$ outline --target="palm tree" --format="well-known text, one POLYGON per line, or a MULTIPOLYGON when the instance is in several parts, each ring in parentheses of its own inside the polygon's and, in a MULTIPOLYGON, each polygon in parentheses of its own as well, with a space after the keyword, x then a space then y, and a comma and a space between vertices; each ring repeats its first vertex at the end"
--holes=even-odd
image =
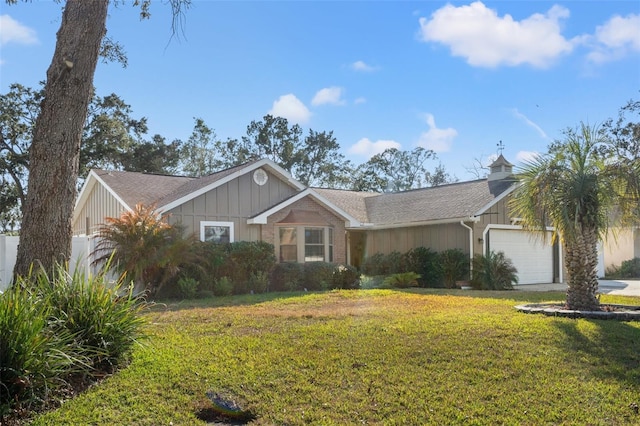
POLYGON ((514 215, 522 219, 525 229, 542 232, 547 225, 554 227, 563 247, 568 288, 566 296, 566 308, 580 310, 599 310, 597 271, 598 241, 605 236, 610 228, 640 223, 640 159, 617 156, 611 148, 612 144, 606 133, 597 127, 591 127, 583 123, 579 128, 565 130, 565 139, 551 145, 547 154, 526 162, 517 177, 521 185, 515 190, 510 205, 514 215))
POLYGON ((170 278, 179 272, 180 267, 193 260, 190 255, 193 238, 183 238, 181 226, 172 226, 167 223, 167 219, 156 212, 155 206, 146 206, 138 203, 132 211, 126 211, 118 218, 107 217, 99 232, 100 239, 93 254, 95 264, 110 263, 127 279, 134 283, 134 292, 137 294, 143 291, 150 295, 157 293, 170 278))

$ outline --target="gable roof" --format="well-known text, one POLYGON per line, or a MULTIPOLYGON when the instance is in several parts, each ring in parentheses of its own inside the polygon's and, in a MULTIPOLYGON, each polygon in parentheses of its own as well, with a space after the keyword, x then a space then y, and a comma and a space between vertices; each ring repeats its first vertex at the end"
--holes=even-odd
POLYGON ((76 203, 76 207, 83 204, 94 185, 99 182, 128 210, 132 210, 136 204, 141 203, 148 205, 155 203, 159 212, 167 211, 240 176, 259 168, 264 167, 298 190, 303 190, 304 186, 296 180, 287 172, 271 160, 267 159, 255 160, 199 178, 182 176, 159 175, 136 172, 120 171, 92 170, 87 178, 76 203))
POLYGON ((381 194, 331 190, 317 190, 330 200, 356 217, 363 217, 363 202, 366 215, 366 221, 374 228, 385 228, 418 225, 433 223, 442 223, 477 220, 477 216, 511 192, 515 187, 512 181, 507 180, 495 181, 481 180, 471 181, 406 191, 402 192, 381 194))
POLYGON ((380 195, 382 194, 375 192, 360 192, 336 189, 318 188, 313 188, 314 191, 320 195, 333 202, 337 206, 349 213, 361 223, 364 224, 370 222, 365 199, 380 195))

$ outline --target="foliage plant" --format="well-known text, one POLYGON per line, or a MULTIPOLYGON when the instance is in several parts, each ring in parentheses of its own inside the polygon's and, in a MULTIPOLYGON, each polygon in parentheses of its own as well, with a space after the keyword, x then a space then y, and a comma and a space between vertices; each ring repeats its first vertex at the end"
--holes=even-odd
POLYGON ((276 263, 276 258, 273 244, 262 241, 249 242, 245 241, 231 243, 228 247, 229 251, 226 268, 229 277, 234 285, 234 294, 241 294, 247 293, 253 290, 259 290, 258 288, 254 289, 247 288, 252 275, 255 277, 259 274, 269 274, 276 263))
POLYGON ((13 286, 0 295, 0 420, 13 409, 22 406, 36 408, 44 404, 49 393, 64 384, 63 377, 69 373, 80 360, 74 357, 73 341, 74 337, 71 333, 62 331, 55 333, 51 327, 50 311, 52 306, 45 295, 32 291, 23 278, 19 278, 13 286))
POLYGON ((284 263, 277 263, 271 273, 269 283, 269 292, 276 292, 298 290, 302 288, 301 286, 304 278, 303 267, 300 263, 282 262, 284 263))
POLYGON ((215 280, 213 286, 213 294, 216 296, 230 296, 233 292, 233 284, 229 277, 221 277, 215 280))
POLYGON ((181 296, 186 299, 190 299, 195 297, 198 291, 199 283, 196 279, 187 277, 183 277, 178 280, 177 284, 180 291, 181 296))
POLYGON ((110 261, 114 268, 120 272, 122 277, 134 282, 136 293, 145 292, 154 296, 167 282, 171 277, 175 276, 186 263, 198 262, 196 258, 191 260, 188 256, 194 252, 190 249, 194 238, 186 238, 182 236, 183 230, 178 226, 173 226, 168 223, 166 218, 157 213, 155 206, 146 206, 138 203, 133 210, 124 212, 119 218, 107 217, 104 224, 99 231, 99 240, 94 253, 95 259, 94 263, 99 265, 110 261))
POLYGON ((399 288, 418 287, 418 280, 420 277, 420 275, 414 272, 405 272, 403 273, 399 273, 388 276, 384 279, 383 284, 389 286, 399 288))
POLYGON ((126 288, 119 283, 109 283, 105 267, 94 276, 86 277, 78 268, 69 274, 64 266, 58 265, 50 275, 43 270, 33 272, 26 277, 19 277, 11 288, 0 297, 0 415, 6 412, 14 405, 44 405, 57 389, 68 388, 78 380, 73 377, 96 377, 111 373, 118 367, 128 362, 135 344, 143 338, 142 326, 145 322, 141 314, 144 304, 132 294, 132 287, 126 288))
POLYGON ((565 139, 552 144, 548 153, 527 162, 517 176, 520 185, 513 194, 510 204, 514 216, 521 218, 525 228, 537 232, 544 231, 547 226, 553 226, 562 244, 568 285, 566 304, 570 309, 599 310, 597 273, 598 253, 598 241, 605 236, 611 226, 626 226, 637 224, 640 219, 640 157, 619 155, 616 150, 615 143, 600 129, 583 124, 579 128, 565 130, 565 139))
POLYGON ((304 272, 303 285, 309 291, 325 290, 331 287, 332 277, 334 271, 335 265, 327 262, 308 262, 303 265, 304 272))
POLYGON ((458 280, 468 279, 469 275, 469 256, 464 253, 459 249, 449 249, 438 254, 438 269, 440 272, 446 288, 455 288, 458 280))
POLYGON ((640 258, 636 257, 622 262, 620 266, 616 266, 609 268, 606 272, 607 278, 617 278, 621 279, 628 278, 640 278, 640 258))
POLYGON ((406 270, 414 272, 420 275, 418 282, 421 287, 441 287, 441 269, 438 267, 440 258, 438 253, 426 247, 418 247, 412 249, 405 253, 406 270))
POLYGON ((337 265, 334 269, 332 277, 331 285, 331 289, 360 289, 360 274, 358 270, 354 267, 350 265, 337 265))
POLYGON ((513 284, 518 282, 517 270, 513 265, 510 259, 508 259, 502 251, 496 252, 491 251, 486 255, 476 255, 473 260, 473 267, 472 272, 471 285, 474 289, 487 290, 506 290, 513 289, 513 284))

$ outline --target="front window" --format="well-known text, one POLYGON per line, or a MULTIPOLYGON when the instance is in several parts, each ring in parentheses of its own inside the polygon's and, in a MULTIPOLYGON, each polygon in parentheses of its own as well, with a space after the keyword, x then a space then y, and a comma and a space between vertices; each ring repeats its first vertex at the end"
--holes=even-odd
POLYGON ((305 254, 304 258, 305 262, 320 261, 325 261, 324 251, 325 253, 324 236, 324 228, 305 228, 305 254))
POLYGON ((327 227, 314 227, 296 226, 294 227, 278 227, 278 250, 280 262, 312 262, 321 261, 334 262, 334 243, 333 228, 327 227))
POLYGON ((285 228, 279 228, 280 244, 280 262, 297 262, 297 235, 296 228, 290 227, 285 228))
POLYGON ((234 222, 228 222, 202 221, 200 224, 200 237, 201 241, 224 244, 225 243, 230 243, 234 241, 234 222))

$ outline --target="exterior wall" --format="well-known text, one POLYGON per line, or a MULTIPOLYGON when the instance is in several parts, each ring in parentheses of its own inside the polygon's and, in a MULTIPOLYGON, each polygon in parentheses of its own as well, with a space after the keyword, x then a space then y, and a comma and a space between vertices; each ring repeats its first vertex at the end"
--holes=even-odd
POLYGON ((461 249, 464 253, 469 254, 469 231, 459 223, 445 224, 375 230, 367 231, 366 242, 365 257, 373 255, 377 253, 388 254, 394 251, 403 253, 413 248, 425 247, 437 252, 443 251, 449 249, 461 249))
POLYGON ((613 266, 620 266, 623 261, 629 260, 635 257, 640 257, 640 232, 636 229, 618 230, 610 230, 605 240, 602 244, 602 259, 604 271, 613 266))
POLYGON ((180 223, 184 226, 187 234, 193 233, 199 237, 200 221, 234 222, 234 241, 257 241, 262 239, 260 225, 247 225, 247 219, 294 195, 297 190, 270 173, 267 183, 262 186, 257 185, 253 180, 251 173, 247 173, 235 179, 193 199, 169 211, 169 222, 174 223, 180 223))
POLYGON ((97 232, 101 224, 103 224, 106 217, 119 217, 126 209, 109 191, 100 184, 95 184, 86 203, 80 211, 74 216, 73 231, 73 236, 86 235, 91 235, 97 232))
POLYGON ((338 217, 315 201, 311 197, 307 196, 299 200, 278 212, 275 213, 268 218, 268 223, 262 226, 261 238, 265 241, 274 244, 277 253, 279 253, 278 243, 276 233, 277 223, 285 218, 292 209, 314 211, 320 214, 334 229, 334 263, 346 263, 347 259, 346 248, 346 237, 345 224, 344 220, 338 217))

